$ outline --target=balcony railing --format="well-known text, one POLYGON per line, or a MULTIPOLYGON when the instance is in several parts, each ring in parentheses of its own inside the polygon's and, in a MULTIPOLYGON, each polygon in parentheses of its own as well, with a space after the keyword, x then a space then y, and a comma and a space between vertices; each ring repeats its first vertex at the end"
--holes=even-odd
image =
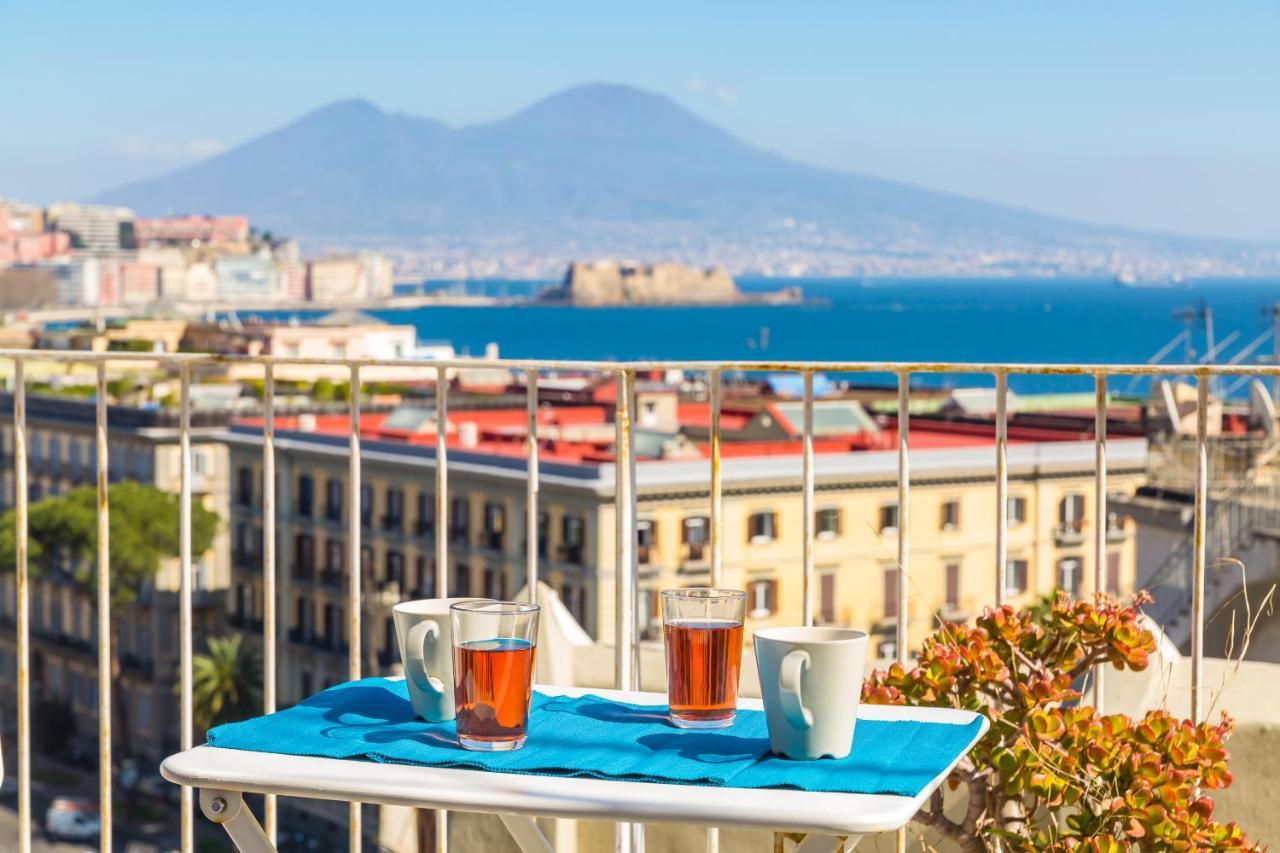
MULTIPOLYGON (((1008 380, 1011 375, 1092 377, 1095 389, 1095 488, 1093 538, 1095 574, 1085 588, 1103 589, 1107 550, 1107 377, 1193 375, 1198 389, 1193 541, 1187 598, 1192 620, 1190 704, 1192 719, 1203 719, 1205 540, 1209 385, 1218 376, 1280 376, 1280 365, 1096 365, 960 364, 901 362, 588 362, 513 360, 439 360, 426 367, 417 359, 359 360, 151 353, 112 353, 0 350, 0 358, 14 365, 13 452, 17 520, 16 555, 18 749, 17 774, 20 850, 27 851, 33 836, 31 766, 31 610, 28 565, 29 471, 25 370, 27 363, 91 364, 96 368, 96 439, 98 480, 97 621, 100 636, 109 636, 111 618, 109 527, 107 367, 135 361, 165 367, 179 375, 179 413, 147 413, 147 422, 175 423, 180 432, 180 498, 179 691, 181 749, 192 748, 194 735, 192 681, 193 610, 191 390, 192 369, 231 362, 259 364, 264 372, 262 451, 263 704, 267 713, 277 710, 278 573, 274 369, 279 364, 339 367, 350 373, 347 507, 361 507, 361 370, 376 365, 417 369, 435 378, 437 416, 443 423, 448 411, 448 372, 458 368, 500 368, 524 373, 528 413, 526 529, 539 529, 538 379, 541 372, 572 370, 610 377, 616 382, 614 488, 615 520, 615 687, 628 690, 639 689, 635 660, 639 629, 636 613, 637 577, 634 394, 638 372, 678 370, 707 376, 710 402, 709 521, 706 548, 688 548, 686 560, 708 557, 709 583, 722 584, 723 504, 720 419, 722 375, 742 371, 791 371, 804 379, 801 472, 804 526, 801 551, 804 623, 814 623, 814 375, 820 372, 894 375, 897 380, 897 484, 899 517, 887 541, 896 541, 896 601, 908 601, 911 549, 908 535, 911 506, 909 427, 910 378, 914 375, 988 374, 995 382, 995 445, 992 459, 996 481, 995 579, 990 600, 1003 603, 1008 587, 1008 380)), ((102 851, 113 850, 112 799, 112 695, 110 643, 97 643, 99 728, 99 789, 102 851)), ((438 429, 435 444, 436 487, 434 524, 450 535, 434 537, 437 596, 449 595, 448 547, 459 536, 450 522, 447 431, 438 429)), ((346 643, 332 644, 306 632, 289 631, 290 641, 346 650, 348 678, 361 678, 364 659, 361 622, 365 572, 346 573, 346 643)), ((373 518, 367 511, 347 513, 347 564, 361 566, 362 539, 373 518)), ((192 789, 181 789, 181 850, 194 850, 192 789)), ((527 590, 536 591, 540 564, 536 543, 525 537, 527 590)), ((907 618, 892 625, 894 653, 905 662, 908 651, 907 618)), ((361 807, 350 805, 349 834, 352 849, 361 849, 361 807)), ((277 830, 275 797, 265 799, 266 831, 274 839, 277 830)), ((568 562, 582 562, 583 547, 562 545, 557 556, 568 562)), ((1095 704, 1101 699, 1101 671, 1094 677, 1095 704)), ((630 827, 620 837, 635 838, 630 827)))

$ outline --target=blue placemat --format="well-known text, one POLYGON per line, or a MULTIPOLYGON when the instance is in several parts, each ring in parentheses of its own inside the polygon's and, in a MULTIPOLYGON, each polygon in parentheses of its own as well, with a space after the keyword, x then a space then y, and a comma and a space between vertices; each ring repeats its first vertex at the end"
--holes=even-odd
POLYGON ((770 754, 764 714, 757 711, 739 711, 733 727, 707 732, 679 730, 666 721, 666 707, 629 705, 593 696, 571 698, 534 693, 527 744, 521 750, 491 753, 468 751, 456 745, 454 723, 427 723, 414 719, 403 681, 371 678, 335 686, 279 713, 213 728, 206 738, 212 746, 265 752, 519 773, 752 788, 787 787, 813 791, 915 795, 959 754, 974 737, 981 721, 963 725, 859 719, 852 755, 842 760, 793 761, 770 754))

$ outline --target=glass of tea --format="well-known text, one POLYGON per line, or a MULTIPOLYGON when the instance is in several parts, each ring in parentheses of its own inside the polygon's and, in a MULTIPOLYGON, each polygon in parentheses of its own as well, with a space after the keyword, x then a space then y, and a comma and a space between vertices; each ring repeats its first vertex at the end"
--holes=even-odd
POLYGON ((746 593, 741 590, 698 588, 664 590, 662 594, 663 623, 667 668, 670 721, 677 727, 695 729, 723 728, 732 724, 735 714, 743 640, 743 627, 746 593))
POLYGON ((487 600, 471 600, 454 603, 450 608, 454 664, 455 723, 459 744, 466 749, 491 751, 518 750, 525 743, 533 682, 534 658, 540 608, 536 604, 487 600))

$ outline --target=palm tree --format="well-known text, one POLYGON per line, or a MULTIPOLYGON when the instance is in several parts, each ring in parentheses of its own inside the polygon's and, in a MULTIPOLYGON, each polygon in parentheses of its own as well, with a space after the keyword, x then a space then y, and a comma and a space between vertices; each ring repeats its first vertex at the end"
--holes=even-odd
MULTIPOLYGON (((261 663, 254 651, 242 645, 240 634, 224 637, 210 637, 207 642, 207 653, 195 655, 192 663, 193 693, 193 712, 196 731, 202 732, 222 723, 241 720, 261 712, 261 663)), ((175 693, 181 688, 175 685, 175 693)))

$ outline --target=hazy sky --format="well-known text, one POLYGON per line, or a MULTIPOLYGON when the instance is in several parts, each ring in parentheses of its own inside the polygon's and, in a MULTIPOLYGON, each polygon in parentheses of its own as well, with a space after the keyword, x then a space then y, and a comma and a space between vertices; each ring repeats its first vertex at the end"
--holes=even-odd
POLYGON ((139 1, 125 3, 0 0, 0 77, 5 95, 0 120, 0 194, 40 201, 85 195, 207 155, 341 97, 363 96, 391 110, 427 115, 457 124, 500 117, 558 89, 593 80, 627 83, 662 92, 751 142, 803 160, 1084 219, 1160 230, 1280 241, 1280 4, 1272 0, 1225 2, 949 2, 779 3, 593 2, 340 3, 224 0, 214 5, 139 1))

